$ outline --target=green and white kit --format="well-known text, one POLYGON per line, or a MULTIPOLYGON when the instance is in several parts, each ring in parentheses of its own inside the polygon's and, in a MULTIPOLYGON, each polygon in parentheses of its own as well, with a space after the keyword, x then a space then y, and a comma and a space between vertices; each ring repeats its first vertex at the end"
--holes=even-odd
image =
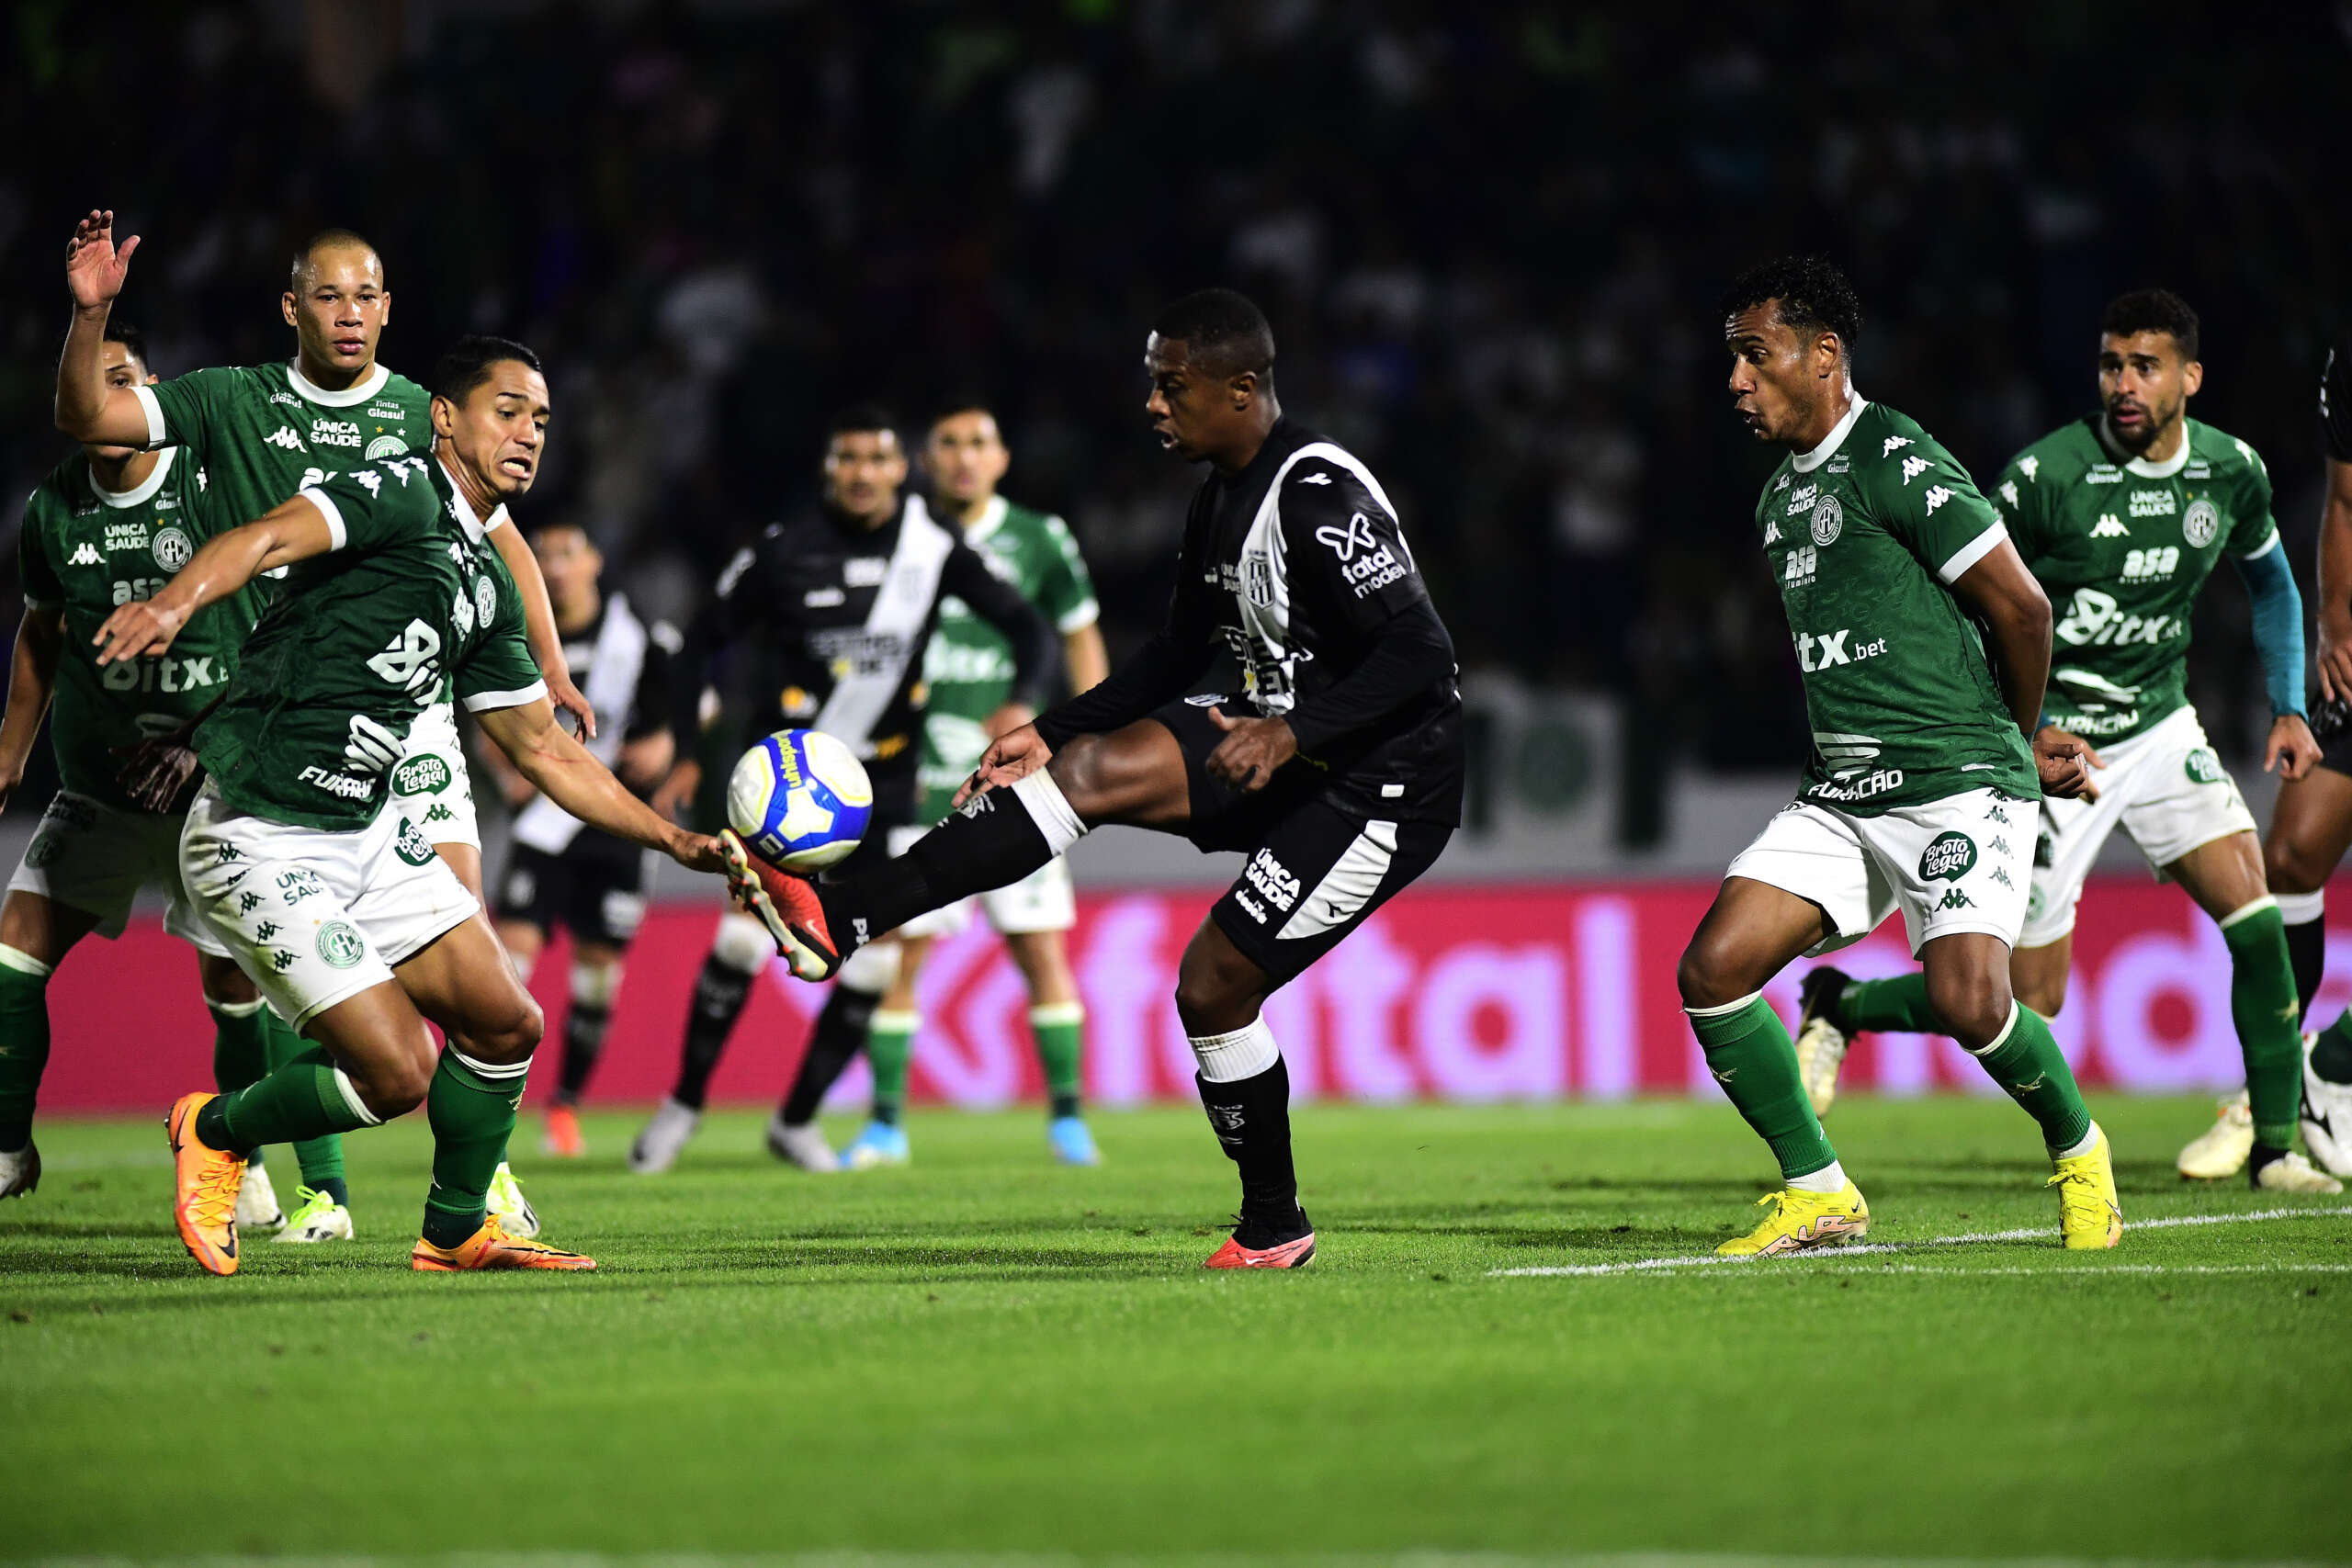
POLYGON ((1804 680, 1814 747, 1794 802, 1777 816, 1726 872, 1781 887, 1822 907, 1835 930, 1816 953, 1855 942, 1899 908, 1914 953, 1939 935, 1984 931, 2013 944, 2024 918, 2039 782, 2027 744, 2002 699, 1978 631, 1949 587, 2006 539, 2003 522, 1956 460, 1910 418, 1859 399, 1816 448, 1785 458, 1765 487, 1755 516, 1769 562, 1781 589, 1804 680))
POLYGON ((471 914, 477 905, 392 797, 393 773, 410 760, 410 731, 447 688, 474 712, 525 705, 547 694, 525 640, 521 597, 480 519, 434 457, 414 455, 363 466, 303 491, 325 517, 334 544, 330 553, 294 564, 281 593, 252 633, 226 699, 198 732, 198 749, 209 774, 182 837, 183 874, 198 908, 279 1011, 297 1023, 390 975, 390 967, 471 914))
MULTIPOLYGON (((209 482, 201 502, 223 529, 257 519, 298 491, 363 465, 431 448, 430 397, 423 388, 379 365, 351 388, 336 392, 316 386, 289 363, 203 369, 135 390, 147 418, 150 447, 175 444, 194 457, 209 482)), ((454 714, 446 690, 423 723, 412 728, 407 779, 447 778, 447 784, 426 796, 399 791, 400 798, 429 841, 480 845, 480 835, 454 714)))
POLYGON ((2120 824, 2156 871, 2208 842, 2256 829, 2240 792, 2210 745, 2186 694, 2186 659, 2194 599, 2224 554, 2249 560, 2280 547, 2266 468, 2249 445, 2188 419, 2181 449, 2161 465, 2111 449, 2095 414, 2065 426, 2026 449, 2009 463, 1994 495, 2020 552, 2047 592, 2056 618, 2052 671, 2044 709, 2050 721, 2091 743, 2107 765, 2096 773, 2098 801, 2046 800, 2023 945, 2046 946, 2071 932, 2083 885, 2108 835, 2120 824))
POLYGON ((185 725, 226 689, 261 597, 250 589, 208 606, 190 620, 167 654, 98 667, 92 636, 119 605, 152 597, 210 536, 212 513, 194 504, 204 478, 189 454, 166 448, 147 479, 130 491, 109 492, 96 484, 85 454, 75 453, 49 476, 28 501, 17 554, 28 609, 60 611, 63 628, 49 727, 62 782, 8 886, 97 916, 99 933, 112 939, 124 930, 138 891, 151 883, 166 890, 165 929, 217 955, 225 950, 186 903, 175 851, 182 818, 135 809, 116 783, 129 747, 185 725))
MULTIPOLYGON (((925 655, 926 707, 919 778, 921 827, 894 832, 891 852, 896 854, 948 815, 957 788, 977 766, 989 742, 983 722, 1011 697, 1014 671, 1010 641, 950 595, 941 601, 938 622, 925 655)), ((1077 542, 1061 518, 994 499, 962 536, 996 574, 1020 591, 1065 637, 1095 623, 1101 612, 1077 542)), ((1067 930, 1076 922, 1074 895, 1066 863, 1058 856, 1024 879, 978 897, 992 928, 1002 934, 1067 930)), ((969 919, 968 899, 919 917, 902 929, 910 936, 937 936, 962 930, 969 919)))

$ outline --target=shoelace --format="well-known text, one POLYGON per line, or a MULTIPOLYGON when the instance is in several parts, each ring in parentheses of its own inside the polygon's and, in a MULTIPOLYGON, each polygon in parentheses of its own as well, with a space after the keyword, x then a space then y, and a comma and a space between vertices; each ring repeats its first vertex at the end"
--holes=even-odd
POLYGON ((299 1183, 296 1190, 298 1208, 288 1218, 288 1227, 300 1227, 334 1205, 332 1199, 325 1193, 299 1183))
POLYGON ((196 1199, 192 1206, 198 1224, 209 1226, 233 1223, 233 1212, 244 1168, 243 1161, 224 1159, 211 1163, 211 1168, 198 1178, 196 1199))

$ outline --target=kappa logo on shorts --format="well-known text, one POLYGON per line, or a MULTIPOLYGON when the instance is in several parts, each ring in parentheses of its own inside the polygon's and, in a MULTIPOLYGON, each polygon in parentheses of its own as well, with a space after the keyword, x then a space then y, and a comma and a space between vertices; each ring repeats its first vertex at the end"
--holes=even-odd
MULTIPOLYGON (((1940 879, 1956 882, 1975 865, 1978 852, 1974 841, 1964 833, 1954 830, 1941 833, 1930 842, 1923 852, 1918 866, 1918 874, 1924 882, 1940 879)), ((1940 908, 1954 907, 1948 899, 1940 908)))
POLYGON ((1997 885, 2014 889, 2015 884, 2004 868, 1996 866, 1991 872, 1991 877, 1997 885))
POLYGON ((272 949, 269 953, 273 966, 276 971, 282 973, 290 968, 296 961, 294 953, 284 949, 272 949))
POLYGON ((2199 748, 2188 752, 2184 759, 2184 773, 2191 782, 2202 784, 2222 784, 2228 782, 2226 773, 2219 762, 2216 753, 2210 748, 2199 748))
POLYGON ((1957 887, 1949 888, 1934 908, 1938 910, 1945 910, 1974 908, 1973 902, 1966 894, 1957 887))
POLYGON ((440 793, 448 787, 454 776, 450 765, 436 753, 422 753, 400 763, 391 773, 391 786, 395 794, 407 795, 440 793))
POLYGON ((318 955, 331 966, 340 969, 354 966, 365 956, 366 949, 364 941, 355 927, 345 921, 334 920, 320 929, 316 942, 318 955))
POLYGON ((412 866, 422 867, 431 863, 436 852, 413 823, 403 819, 395 841, 395 852, 400 859, 412 866))

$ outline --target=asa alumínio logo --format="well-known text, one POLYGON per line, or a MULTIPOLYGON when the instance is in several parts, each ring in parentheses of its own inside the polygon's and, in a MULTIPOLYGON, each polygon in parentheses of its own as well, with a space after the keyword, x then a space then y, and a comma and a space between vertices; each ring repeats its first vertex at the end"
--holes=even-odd
POLYGON ((1969 836, 1956 830, 1947 830, 1932 840, 1922 853, 1917 873, 1923 881, 1944 880, 1956 882, 1974 866, 1977 859, 1977 846, 1969 836))

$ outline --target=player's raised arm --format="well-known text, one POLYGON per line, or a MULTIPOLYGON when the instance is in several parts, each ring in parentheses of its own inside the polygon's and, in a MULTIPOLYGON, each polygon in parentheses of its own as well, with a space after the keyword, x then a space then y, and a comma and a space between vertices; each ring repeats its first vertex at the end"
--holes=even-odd
POLYGON ((129 603, 117 609, 93 636, 100 666, 164 651, 196 611, 240 591, 264 572, 337 548, 338 525, 307 491, 288 500, 260 519, 209 538, 181 570, 152 599, 129 603))
POLYGON ((82 443, 145 448, 154 444, 145 409, 135 390, 107 386, 103 362, 103 340, 111 307, 126 281, 129 261, 141 241, 134 235, 118 248, 112 241, 113 212, 96 209, 78 223, 68 248, 66 276, 74 310, 57 375, 53 416, 60 430, 82 443))
POLYGON ((685 831, 662 818, 636 796, 555 719, 553 705, 543 696, 527 703, 473 712, 483 732, 526 778, 555 804, 583 823, 664 853, 693 870, 712 871, 722 869, 717 840, 685 831))

